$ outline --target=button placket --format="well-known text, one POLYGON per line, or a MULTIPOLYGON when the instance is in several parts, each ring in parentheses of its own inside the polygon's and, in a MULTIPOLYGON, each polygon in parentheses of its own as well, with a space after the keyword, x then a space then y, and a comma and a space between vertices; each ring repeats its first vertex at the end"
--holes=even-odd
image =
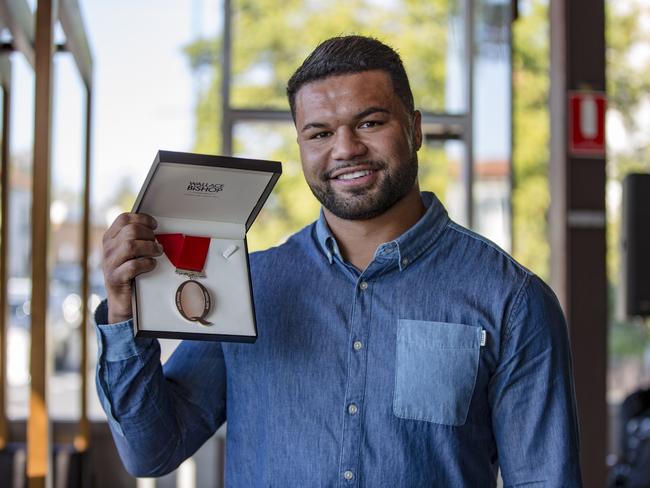
POLYGON ((356 283, 355 302, 350 319, 350 340, 348 344, 353 347, 348 356, 347 379, 347 386, 343 407, 345 416, 339 469, 342 476, 340 480, 342 486, 354 486, 358 477, 357 469, 359 462, 363 424, 362 426, 363 417, 362 412, 366 378, 366 353, 367 349, 365 341, 369 334, 368 330, 371 322, 371 305, 373 293, 369 282, 361 276, 356 283))

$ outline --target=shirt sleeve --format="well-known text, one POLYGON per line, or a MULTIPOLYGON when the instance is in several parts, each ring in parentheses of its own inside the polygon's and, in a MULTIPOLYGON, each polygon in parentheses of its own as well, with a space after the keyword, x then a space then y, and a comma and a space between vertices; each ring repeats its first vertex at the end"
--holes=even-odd
POLYGON ((566 323, 558 301, 552 291, 537 276, 529 276, 519 291, 511 310, 502 341, 499 363, 490 383, 489 395, 492 412, 492 419, 504 487, 535 486, 582 487, 579 459, 579 437, 570 349, 566 323))
POLYGON ((163 368, 160 362, 160 347, 157 339, 133 337, 133 320, 106 325, 107 311, 105 300, 95 313, 98 344, 98 357, 96 380, 98 395, 121 458, 127 470, 134 476, 160 476, 173 470, 200 447, 219 427, 226 419, 226 388, 224 360, 220 342, 182 341, 163 368))

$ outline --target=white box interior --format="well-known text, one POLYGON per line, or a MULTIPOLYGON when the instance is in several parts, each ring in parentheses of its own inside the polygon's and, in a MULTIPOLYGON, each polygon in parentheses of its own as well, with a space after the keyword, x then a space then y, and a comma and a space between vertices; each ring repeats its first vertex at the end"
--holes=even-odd
POLYGON ((136 323, 138 329, 144 331, 189 334, 195 333, 204 334, 250 336, 256 336, 252 298, 249 283, 248 263, 245 244, 246 222, 274 174, 266 172, 161 162, 139 202, 138 211, 152 215, 159 222, 155 234, 178 233, 211 238, 204 269, 205 278, 194 278, 208 290, 212 299, 211 311, 204 318, 213 325, 205 326, 182 317, 175 304, 176 289, 190 277, 177 274, 174 266, 164 254, 157 259, 157 266, 153 271, 137 276, 135 282, 134 305, 137 310, 136 323), (223 186, 219 192, 188 192, 190 181, 217 183, 223 186), (226 259, 222 253, 233 244, 238 249, 226 259))
POLYGON ((175 267, 164 254, 157 258, 157 267, 152 271, 136 277, 136 292, 138 328, 144 330, 180 333, 222 334, 229 335, 255 336, 255 329, 249 285, 248 264, 243 236, 245 231, 243 225, 238 226, 240 239, 234 232, 236 225, 226 223, 224 233, 206 234, 207 227, 214 229, 220 227, 216 222, 206 227, 206 222, 172 219, 155 216, 159 224, 156 233, 181 233, 211 237, 211 235, 225 235, 229 238, 212 238, 204 268, 205 278, 196 278, 210 293, 212 300, 211 310, 204 318, 213 324, 206 326, 184 319, 176 308, 175 301, 176 291, 180 284, 191 278, 175 273, 175 267), (233 243, 238 249, 228 258, 224 258, 222 254, 233 243))
POLYGON ((199 220, 213 222, 225 222, 245 224, 252 211, 273 175, 272 173, 249 170, 161 162, 147 188, 139 205, 138 212, 170 218, 199 220), (187 189, 191 182, 203 182, 221 185, 222 190, 214 192, 194 192, 187 189))

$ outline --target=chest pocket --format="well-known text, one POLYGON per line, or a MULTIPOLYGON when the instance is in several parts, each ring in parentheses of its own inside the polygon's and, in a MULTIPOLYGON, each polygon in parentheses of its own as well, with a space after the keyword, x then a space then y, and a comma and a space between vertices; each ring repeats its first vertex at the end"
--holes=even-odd
POLYGON ((420 420, 454 426, 463 425, 466 421, 469 408, 476 381, 480 352, 482 333, 482 327, 461 324, 408 320, 399 320, 397 332, 395 386, 393 401, 393 411, 396 416, 407 419, 420 420))

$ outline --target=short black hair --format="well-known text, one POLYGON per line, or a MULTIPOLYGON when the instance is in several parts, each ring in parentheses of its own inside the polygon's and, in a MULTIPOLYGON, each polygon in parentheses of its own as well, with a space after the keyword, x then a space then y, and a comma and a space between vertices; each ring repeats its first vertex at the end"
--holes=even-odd
POLYGON ((287 85, 287 94, 292 115, 295 122, 296 109, 295 104, 296 94, 303 85, 335 75, 349 74, 372 70, 381 70, 389 74, 395 94, 399 97, 408 113, 414 113, 414 101, 407 75, 400 57, 395 50, 375 38, 356 35, 350 35, 330 38, 318 45, 291 77, 287 85))

